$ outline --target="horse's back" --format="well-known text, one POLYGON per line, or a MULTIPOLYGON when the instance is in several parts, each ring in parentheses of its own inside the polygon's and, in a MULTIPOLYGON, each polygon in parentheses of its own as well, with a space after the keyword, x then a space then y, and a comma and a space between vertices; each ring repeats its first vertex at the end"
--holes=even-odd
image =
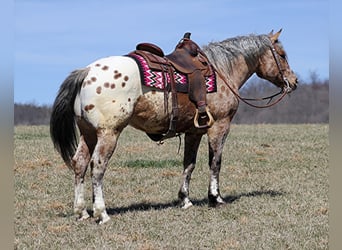
POLYGON ((134 105, 138 98, 142 93, 139 69, 135 61, 129 57, 121 56, 113 56, 100 59, 88 65, 89 72, 82 84, 81 90, 75 101, 74 109, 77 116, 85 118, 89 122, 96 128, 99 127, 110 127, 114 128, 120 126, 124 123, 127 123, 127 120, 131 115, 133 111, 134 105))

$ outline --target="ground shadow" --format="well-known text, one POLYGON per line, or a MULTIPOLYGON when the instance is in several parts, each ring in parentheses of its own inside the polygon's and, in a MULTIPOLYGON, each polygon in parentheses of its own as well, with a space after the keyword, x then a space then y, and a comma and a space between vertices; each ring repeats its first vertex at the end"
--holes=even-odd
MULTIPOLYGON (((129 212, 137 211, 160 210, 167 209, 173 207, 179 206, 180 204, 178 200, 174 200, 166 203, 147 203, 145 202, 132 204, 128 206, 122 207, 107 208, 107 213, 110 215, 121 214, 129 212)), ((262 190, 260 191, 254 191, 246 193, 243 193, 235 195, 226 196, 222 199, 228 204, 231 204, 235 202, 244 197, 253 197, 266 195, 272 197, 284 195, 284 192, 271 190, 262 190)), ((194 206, 208 206, 208 198, 204 198, 202 199, 198 199, 192 200, 194 206)), ((90 210, 89 213, 93 213, 90 210)))

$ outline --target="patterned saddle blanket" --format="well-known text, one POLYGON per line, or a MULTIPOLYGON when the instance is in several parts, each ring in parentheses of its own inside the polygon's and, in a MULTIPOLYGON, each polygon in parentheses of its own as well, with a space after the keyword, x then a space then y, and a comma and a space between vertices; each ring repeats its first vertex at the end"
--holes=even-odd
MULTIPOLYGON (((166 71, 162 71, 150 68, 146 60, 141 55, 134 53, 130 53, 128 56, 132 58, 136 61, 140 71, 140 75, 142 84, 148 87, 164 90, 166 87, 170 86, 170 74, 166 71), (166 85, 164 79, 166 79, 166 85)), ((174 69, 174 77, 176 85, 176 91, 183 93, 188 93, 189 85, 188 75, 174 69)), ((216 77, 213 69, 212 71, 213 73, 205 78, 207 93, 212 93, 217 91, 216 81, 216 77)))

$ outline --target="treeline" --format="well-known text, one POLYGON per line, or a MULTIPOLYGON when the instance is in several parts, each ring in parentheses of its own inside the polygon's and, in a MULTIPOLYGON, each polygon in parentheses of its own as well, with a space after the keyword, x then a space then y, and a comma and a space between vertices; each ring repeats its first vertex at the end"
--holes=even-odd
MULTIPOLYGON (((233 120, 233 123, 240 124, 267 123, 329 123, 329 84, 328 80, 320 81, 314 73, 310 83, 303 83, 299 84, 297 89, 288 96, 287 96, 278 104, 272 107, 263 109, 259 109, 248 106, 240 101, 239 109, 233 120)), ((14 104, 14 125, 48 125, 51 112, 51 106, 46 105, 40 106, 33 104, 14 104)), ((240 91, 241 96, 246 97, 258 98, 268 96, 280 90, 267 81, 257 78, 252 78, 240 91)), ((254 103, 260 105, 263 103, 254 103)))
POLYGON ((45 125, 49 124, 50 117, 52 109, 52 107, 47 105, 39 106, 33 103, 29 104, 14 104, 14 125, 45 125))
MULTIPOLYGON (((279 103, 269 108, 260 109, 251 107, 240 101, 239 109, 233 120, 234 123, 241 124, 266 123, 329 123, 329 84, 328 80, 322 81, 318 80, 315 76, 312 80, 309 84, 306 83, 298 84, 297 89, 288 95, 279 103)), ((246 97, 266 97, 280 90, 268 82, 259 79, 255 79, 240 91, 241 96, 246 97)), ((251 102, 254 104, 266 104, 267 102, 262 103, 258 102, 251 102)), ((277 100, 275 96, 271 102, 277 100)))

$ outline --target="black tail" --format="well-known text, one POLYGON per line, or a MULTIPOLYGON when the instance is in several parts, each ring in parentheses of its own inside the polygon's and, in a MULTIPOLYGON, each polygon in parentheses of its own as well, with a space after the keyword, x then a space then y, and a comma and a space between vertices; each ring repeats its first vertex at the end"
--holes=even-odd
POLYGON ((52 112, 50 120, 50 134, 55 148, 61 155, 64 161, 68 167, 71 167, 71 161, 77 147, 77 136, 76 123, 74 109, 74 103, 76 96, 80 91, 82 83, 89 71, 89 67, 84 69, 78 70, 73 71, 64 81, 60 87, 59 91, 53 105, 52 112))

